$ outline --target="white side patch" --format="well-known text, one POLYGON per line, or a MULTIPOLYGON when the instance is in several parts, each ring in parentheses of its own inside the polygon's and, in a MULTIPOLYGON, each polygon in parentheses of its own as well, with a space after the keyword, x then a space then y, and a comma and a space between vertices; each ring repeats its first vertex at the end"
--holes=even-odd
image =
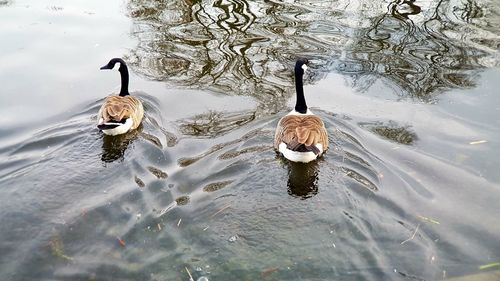
MULTIPOLYGON (((279 147, 279 151, 282 153, 285 158, 293 162, 300 162, 307 163, 312 161, 316 159, 318 157, 312 152, 299 152, 293 151, 288 149, 286 144, 284 143, 280 143, 279 147)), ((322 150, 321 147, 320 150, 322 150)))
MULTIPOLYGON (((122 124, 119 126, 112 129, 102 130, 104 134, 108 135, 112 135, 112 136, 116 135, 123 134, 129 131, 132 126, 133 122, 131 118, 128 118, 124 124, 122 124)), ((113 123, 104 123, 107 124, 115 124, 113 123)))
POLYGON ((323 153, 323 149, 322 144, 318 143, 315 145, 319 150, 320 151, 318 155, 322 155, 323 153))

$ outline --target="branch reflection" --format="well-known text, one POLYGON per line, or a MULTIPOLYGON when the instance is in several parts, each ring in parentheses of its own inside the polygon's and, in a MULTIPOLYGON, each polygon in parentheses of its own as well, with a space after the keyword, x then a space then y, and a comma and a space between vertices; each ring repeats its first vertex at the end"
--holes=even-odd
MULTIPOLYGON (((480 46, 472 40, 474 36, 464 30, 476 29, 484 33, 480 26, 472 26, 468 25, 469 20, 462 17, 462 21, 457 21, 452 11, 468 9, 469 3, 457 3, 457 7, 448 1, 418 2, 414 0, 397 0, 390 3, 388 7, 388 12, 378 17, 371 26, 362 32, 367 36, 361 36, 357 38, 352 50, 339 68, 343 71, 351 74, 353 86, 362 91, 369 88, 380 78, 397 87, 396 91, 402 96, 408 96, 425 101, 432 101, 440 93, 447 89, 460 88, 467 88, 475 86, 475 79, 479 70, 499 64, 498 59, 493 59, 494 47, 486 45, 480 46)), ((479 16, 479 12, 474 15, 479 16)))
POLYGON ((180 131, 185 135, 200 138, 212 138, 217 137, 246 124, 255 119, 255 113, 246 111, 240 112, 226 112, 210 111, 203 114, 198 114, 191 118, 185 119, 179 121, 180 125, 179 126, 180 131))
POLYGON ((391 121, 385 123, 381 122, 361 123, 360 126, 367 128, 378 135, 386 139, 388 139, 401 144, 408 145, 412 145, 418 138, 415 132, 411 128, 411 126, 404 126, 400 125, 396 122, 391 120, 391 121))

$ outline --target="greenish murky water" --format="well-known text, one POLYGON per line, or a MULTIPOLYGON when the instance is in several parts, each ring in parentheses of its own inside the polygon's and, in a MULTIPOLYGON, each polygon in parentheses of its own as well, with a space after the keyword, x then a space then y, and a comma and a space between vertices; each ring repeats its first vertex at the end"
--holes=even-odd
POLYGON ((184 0, 162 1, 34 1, 0 0, 0 280, 190 280, 204 276, 210 280, 438 280, 490 271, 479 266, 500 261, 500 120, 500 81, 500 9, 496 1, 481 0, 315 1, 194 1, 184 0), (332 147, 321 161, 307 165, 289 163, 278 157, 271 146, 277 121, 294 103, 292 66, 299 56, 312 60, 305 88, 307 103, 326 122, 332 147), (119 138, 104 136, 96 128, 96 115, 103 98, 119 88, 119 73, 98 71, 111 57, 122 57, 130 63, 132 92, 144 101, 146 116, 140 129, 119 138))

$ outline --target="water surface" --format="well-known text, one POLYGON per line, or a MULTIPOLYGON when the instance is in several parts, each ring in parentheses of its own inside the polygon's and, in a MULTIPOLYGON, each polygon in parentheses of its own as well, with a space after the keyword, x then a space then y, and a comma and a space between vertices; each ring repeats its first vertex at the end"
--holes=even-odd
POLYGON ((0 120, 0 274, 3 280, 187 280, 204 276, 211 280, 438 280, 483 272, 478 266, 500 261, 499 181, 500 98, 496 95, 499 75, 500 12, 494 1, 305 1, 112 1, 0 1, 0 101, 2 113, 0 120), (332 146, 323 159, 308 165, 292 164, 277 156, 272 147, 275 124, 294 105, 292 64, 299 55, 311 58, 311 72, 307 75, 305 89, 308 105, 326 122, 332 146), (97 111, 105 96, 118 90, 119 73, 98 71, 114 56, 124 57, 130 64, 132 92, 144 101, 146 116, 139 130, 120 137, 103 136, 95 127, 97 111))

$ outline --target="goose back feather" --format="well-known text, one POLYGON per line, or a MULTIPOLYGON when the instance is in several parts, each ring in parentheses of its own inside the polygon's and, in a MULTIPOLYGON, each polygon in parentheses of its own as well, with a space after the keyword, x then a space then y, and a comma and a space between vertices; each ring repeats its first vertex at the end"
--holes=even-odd
POLYGON ((289 150, 300 152, 305 152, 310 151, 316 154, 321 154, 328 149, 328 135, 325 127, 321 119, 314 115, 295 115, 287 115, 281 118, 277 126, 274 143, 275 150, 279 150, 280 143, 284 143, 289 150), (317 144, 321 144, 321 149, 318 148, 317 144))
POLYGON ((98 116, 100 124, 111 123, 121 123, 125 120, 130 118, 132 122, 130 129, 135 129, 139 126, 144 115, 144 111, 142 103, 136 98, 132 96, 128 95, 129 96, 108 96, 105 100, 99 111, 98 116))

